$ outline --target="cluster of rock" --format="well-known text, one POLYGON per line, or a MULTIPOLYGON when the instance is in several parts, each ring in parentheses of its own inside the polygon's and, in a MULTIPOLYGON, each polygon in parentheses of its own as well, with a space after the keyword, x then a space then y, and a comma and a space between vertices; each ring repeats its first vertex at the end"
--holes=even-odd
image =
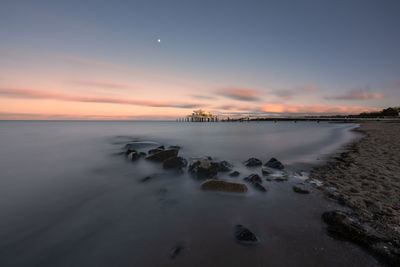
POLYGON ((400 266, 400 240, 394 240, 390 237, 386 236, 384 232, 381 232, 367 222, 363 221, 358 214, 339 210, 334 210, 323 213, 322 218, 328 225, 328 231, 333 235, 341 238, 348 239, 362 246, 376 255, 394 266, 400 266))

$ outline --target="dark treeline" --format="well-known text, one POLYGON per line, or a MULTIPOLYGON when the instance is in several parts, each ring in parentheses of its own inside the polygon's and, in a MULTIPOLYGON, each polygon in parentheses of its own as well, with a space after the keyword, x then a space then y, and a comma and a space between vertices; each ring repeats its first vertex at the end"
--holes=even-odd
POLYGON ((366 118, 373 117, 399 117, 400 107, 390 107, 388 108, 381 110, 383 111, 373 112, 365 112, 358 115, 352 115, 348 117, 368 117, 366 118))

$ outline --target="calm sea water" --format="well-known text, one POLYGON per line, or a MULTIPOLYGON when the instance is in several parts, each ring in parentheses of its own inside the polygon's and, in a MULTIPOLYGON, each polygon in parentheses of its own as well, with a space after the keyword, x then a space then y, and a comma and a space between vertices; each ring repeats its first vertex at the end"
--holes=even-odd
POLYGON ((251 190, 245 195, 226 194, 199 191, 199 182, 183 172, 165 171, 159 165, 142 160, 132 163, 117 155, 126 143, 133 140, 151 141, 165 145, 178 145, 182 147, 180 154, 186 158, 206 156, 229 161, 243 174, 238 179, 220 175, 221 179, 240 181, 246 175, 260 170, 247 170, 241 163, 249 157, 257 157, 266 162, 271 156, 280 159, 290 171, 306 170, 312 164, 316 164, 328 154, 342 147, 356 137, 349 130, 356 125, 307 122, 212 123, 68 121, 0 121, 0 266, 323 266, 376 266, 376 261, 355 245, 333 239, 326 234, 325 227, 320 218, 322 212, 334 207, 316 191, 309 195, 300 195, 292 192, 291 186, 299 180, 294 179, 281 183, 263 181, 270 189, 264 194, 251 190), (244 224, 257 234, 262 241, 258 246, 250 247, 237 244, 233 237, 233 226, 238 223, 244 224), (177 244, 184 247, 174 260, 170 258, 170 252, 177 244), (145 176, 155 174, 154 178, 144 183, 139 181, 145 176))

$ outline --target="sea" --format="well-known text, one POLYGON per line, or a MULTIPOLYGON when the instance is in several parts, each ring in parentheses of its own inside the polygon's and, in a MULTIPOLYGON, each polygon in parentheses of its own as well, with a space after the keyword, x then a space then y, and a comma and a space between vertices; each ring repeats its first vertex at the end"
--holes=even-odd
POLYGON ((306 181, 311 167, 324 163, 333 153, 339 153, 360 136, 353 130, 357 124, 319 122, 220 122, 198 123, 163 121, 0 121, 0 266, 36 266, 44 267, 67 266, 129 266, 133 267, 160 266, 379 266, 378 262, 360 247, 349 242, 336 239, 328 234, 320 215, 325 211, 337 208, 336 204, 326 199, 318 189, 319 181, 310 186, 306 181), (145 152, 157 146, 181 146, 179 155, 192 162, 198 158, 210 156, 215 161, 226 160, 241 174, 235 178, 226 173, 218 173, 218 179, 243 183, 243 178, 252 173, 260 174, 267 192, 259 192, 249 185, 249 192, 241 194, 201 191, 201 182, 186 171, 164 170, 161 165, 142 158, 134 162, 128 160, 124 154, 125 144, 139 142, 144 144, 139 150, 145 152), (261 168, 246 168, 242 162, 251 157, 257 157, 264 163, 274 156, 284 164, 289 181, 279 182, 261 175, 261 168), (234 226, 240 223, 256 234, 260 241, 256 246, 246 246, 235 241, 234 226), (305 195, 293 192, 292 185, 305 182, 312 193, 305 195))

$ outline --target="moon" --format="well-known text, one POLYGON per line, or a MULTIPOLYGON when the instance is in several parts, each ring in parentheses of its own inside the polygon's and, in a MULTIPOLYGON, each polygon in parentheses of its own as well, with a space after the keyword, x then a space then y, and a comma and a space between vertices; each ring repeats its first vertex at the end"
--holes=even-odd
POLYGON ((161 43, 161 39, 157 39, 157 43, 161 43))

